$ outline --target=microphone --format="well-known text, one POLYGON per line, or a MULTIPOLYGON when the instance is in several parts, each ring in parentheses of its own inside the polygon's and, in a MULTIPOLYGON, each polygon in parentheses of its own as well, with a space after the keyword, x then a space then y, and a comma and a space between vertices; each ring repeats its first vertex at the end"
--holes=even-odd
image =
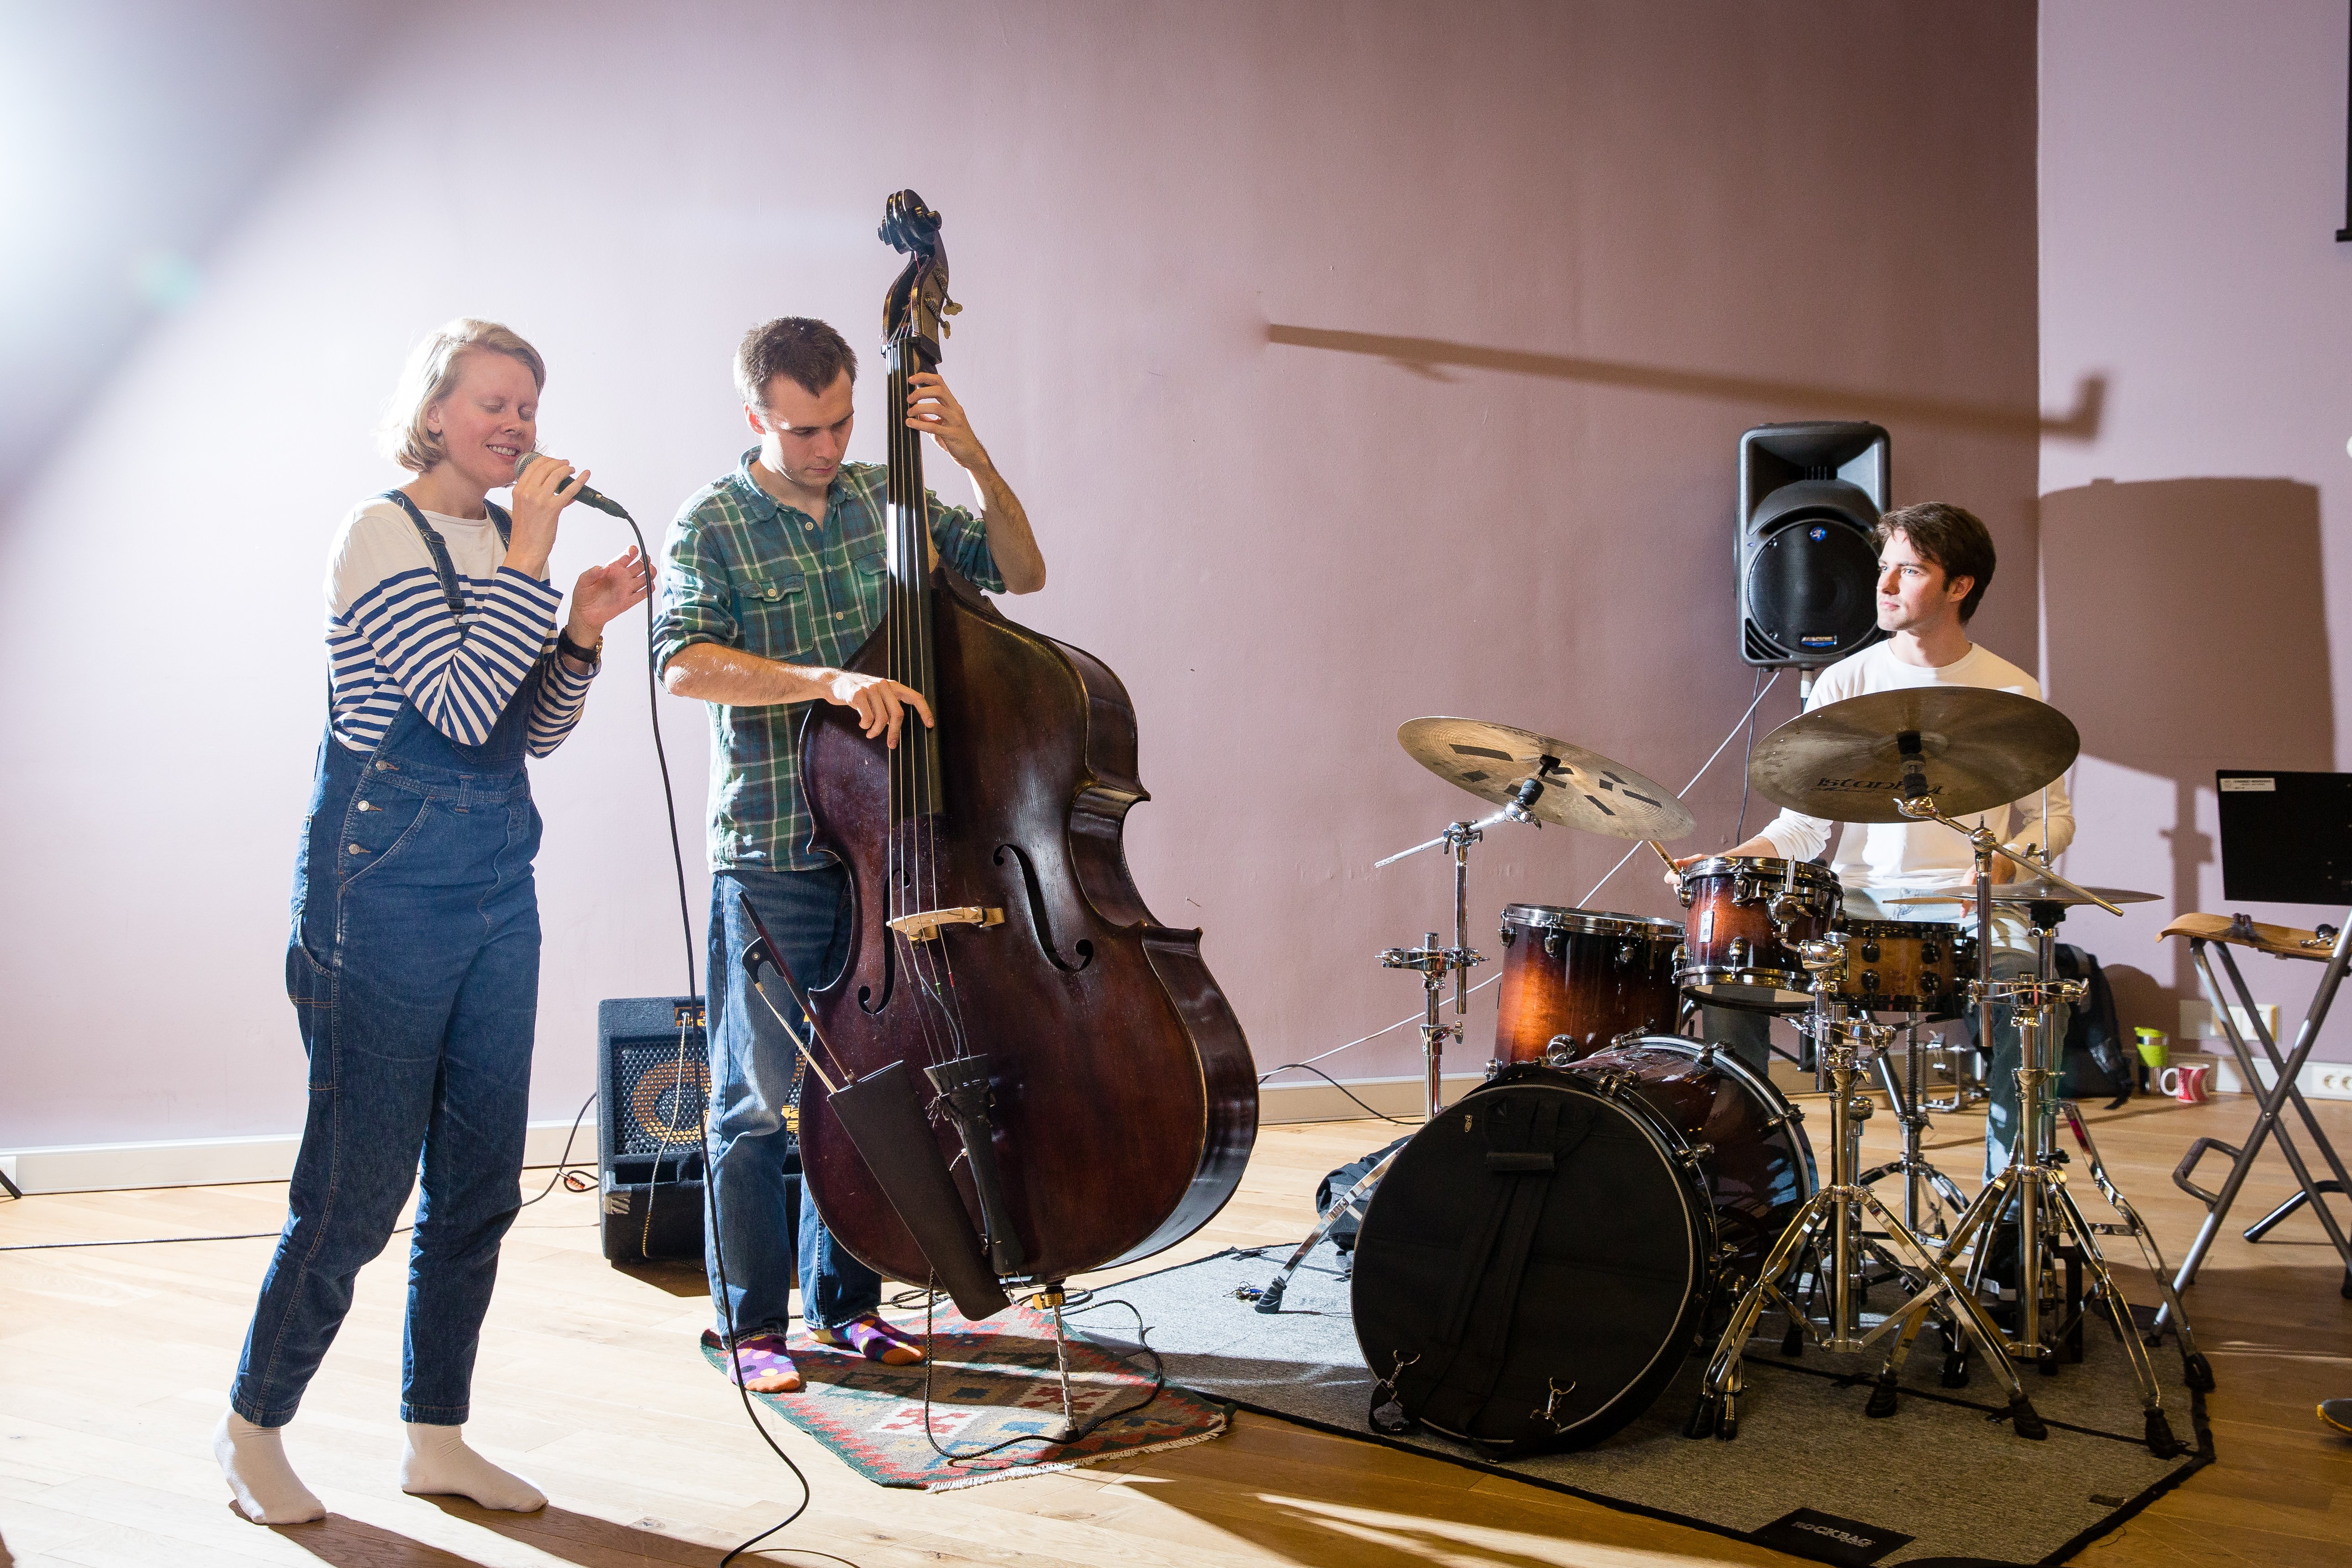
MULTIPOLYGON (((626 518, 628 515, 620 504, 590 486, 574 484, 570 492, 572 499, 616 517, 626 518)), ((519 481, 531 463, 545 455, 534 451, 522 454, 516 465, 514 478, 519 481)))

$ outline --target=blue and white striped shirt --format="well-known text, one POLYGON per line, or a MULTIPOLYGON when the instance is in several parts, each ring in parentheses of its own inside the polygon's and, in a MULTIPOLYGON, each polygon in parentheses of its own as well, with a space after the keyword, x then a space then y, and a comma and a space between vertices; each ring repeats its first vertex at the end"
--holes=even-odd
POLYGON ((528 719, 527 744, 530 756, 546 757, 565 738, 583 711, 592 677, 574 674, 552 655, 562 595, 551 584, 504 566, 504 546, 492 522, 425 513, 451 555, 466 612, 463 630, 450 617, 430 552, 407 516, 393 501, 375 499, 353 509, 339 533, 328 574, 326 639, 333 677, 332 729, 339 742, 356 751, 370 752, 382 741, 404 696, 447 739, 472 746, 483 743, 535 664, 545 658, 549 666, 528 719))

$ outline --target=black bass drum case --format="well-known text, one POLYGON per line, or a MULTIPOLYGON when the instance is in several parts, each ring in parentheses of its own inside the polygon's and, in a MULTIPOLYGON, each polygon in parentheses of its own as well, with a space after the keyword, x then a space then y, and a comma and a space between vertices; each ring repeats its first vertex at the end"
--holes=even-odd
POLYGON ((1414 1134, 1375 1193, 1359 1235, 1352 1281, 1353 1322, 1374 1385, 1371 1426, 1392 1435, 1420 1425, 1503 1456, 1599 1442, 1652 1405, 1693 1347, 1707 1301, 1748 1279, 1814 1184, 1813 1162, 1794 1111, 1766 1080, 1717 1048, 1675 1037, 1652 1035, 1562 1067, 1509 1066, 1414 1134))

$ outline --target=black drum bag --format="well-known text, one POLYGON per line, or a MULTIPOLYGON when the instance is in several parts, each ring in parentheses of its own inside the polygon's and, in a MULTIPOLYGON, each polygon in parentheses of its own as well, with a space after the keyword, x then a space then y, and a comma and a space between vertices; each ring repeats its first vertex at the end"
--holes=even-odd
POLYGON ((1358 1337, 1374 1380, 1372 1427, 1393 1435, 1422 1424, 1502 1456, 1594 1443, 1640 1416, 1669 1381, 1690 1348, 1706 1291, 1714 1219, 1686 1160, 1636 1108, 1571 1075, 1546 1072, 1475 1090, 1411 1138, 1376 1192, 1359 1235, 1351 1295, 1358 1337))

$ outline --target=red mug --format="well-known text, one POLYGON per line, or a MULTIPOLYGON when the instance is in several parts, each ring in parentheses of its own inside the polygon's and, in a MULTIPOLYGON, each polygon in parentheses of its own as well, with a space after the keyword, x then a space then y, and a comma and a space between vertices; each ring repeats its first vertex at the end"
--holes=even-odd
POLYGON ((2210 1098, 2206 1081, 2211 1070, 2208 1063, 2168 1065, 2158 1076, 2158 1086, 2160 1092, 2170 1095, 2183 1103, 2200 1103, 2210 1098))

